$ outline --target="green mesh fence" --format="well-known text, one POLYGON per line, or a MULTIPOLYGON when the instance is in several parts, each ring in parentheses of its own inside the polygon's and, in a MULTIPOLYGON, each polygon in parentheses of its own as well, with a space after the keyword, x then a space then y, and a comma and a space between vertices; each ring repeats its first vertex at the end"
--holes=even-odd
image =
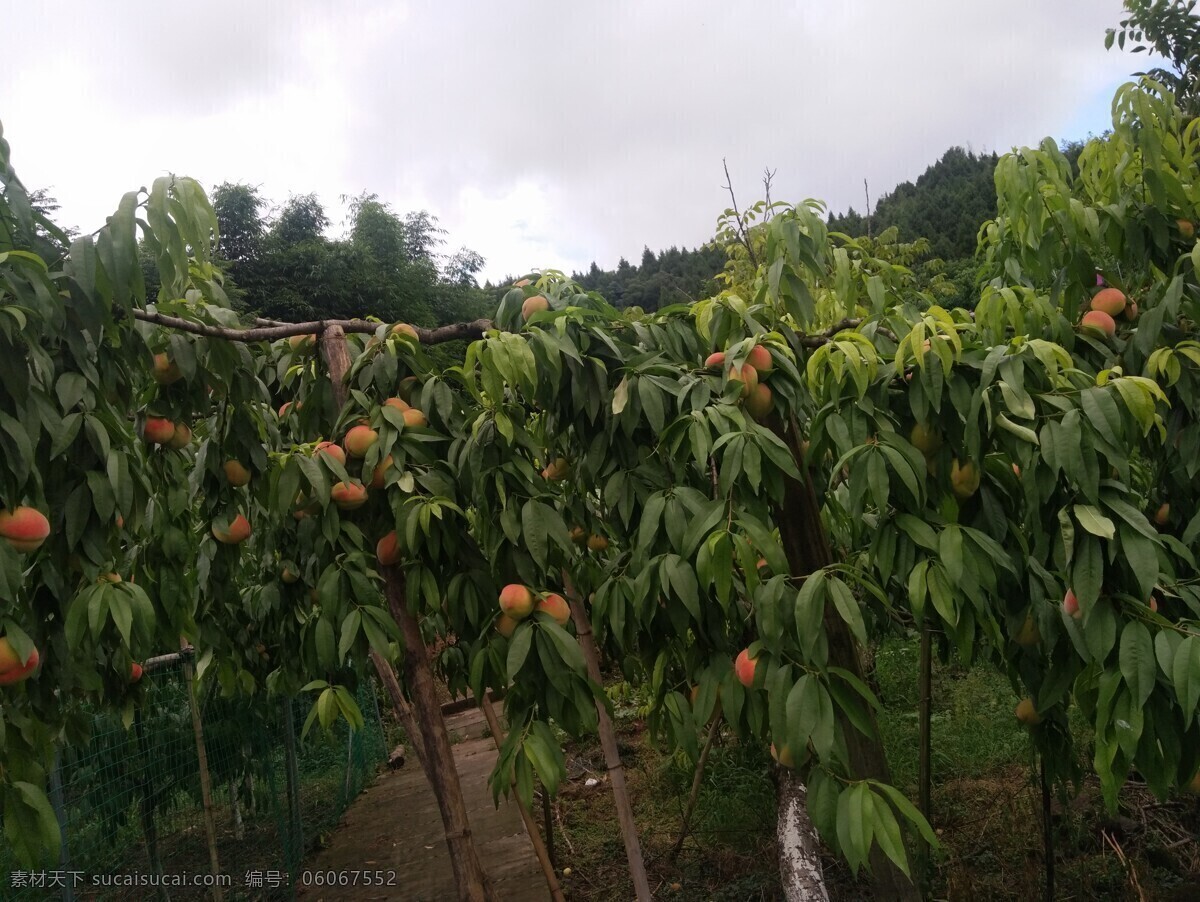
POLYGON ((31 871, 16 865, 4 840, 0 837, 0 900, 178 900, 212 898, 214 880, 221 884, 223 899, 292 899, 292 883, 305 857, 371 779, 388 755, 373 684, 363 684, 356 699, 364 715, 365 729, 352 733, 343 721, 328 736, 315 726, 302 743, 299 735, 311 701, 229 700, 202 688, 197 697, 209 782, 217 868, 213 869, 203 798, 200 760, 193 713, 182 664, 175 663, 145 673, 146 692, 133 723, 126 730, 118 713, 95 714, 87 743, 61 748, 50 794, 63 831, 63 849, 59 864, 31 871))

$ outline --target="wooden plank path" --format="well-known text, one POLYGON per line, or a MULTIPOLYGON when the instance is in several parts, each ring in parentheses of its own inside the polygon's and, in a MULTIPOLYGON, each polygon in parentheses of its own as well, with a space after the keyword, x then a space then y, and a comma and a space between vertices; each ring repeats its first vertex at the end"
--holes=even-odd
MULTIPOLYGON (((399 770, 381 775, 348 809, 325 848, 301 867, 311 871, 396 871, 396 886, 297 887, 297 898, 312 902, 403 900, 414 902, 441 902, 456 899, 456 890, 436 798, 416 758, 412 754, 399 770)), ((501 899, 513 902, 532 902, 551 898, 516 805, 505 799, 496 810, 487 781, 498 755, 492 738, 482 736, 486 725, 477 707, 446 718, 452 741, 457 733, 465 739, 452 747, 477 852, 501 899)))

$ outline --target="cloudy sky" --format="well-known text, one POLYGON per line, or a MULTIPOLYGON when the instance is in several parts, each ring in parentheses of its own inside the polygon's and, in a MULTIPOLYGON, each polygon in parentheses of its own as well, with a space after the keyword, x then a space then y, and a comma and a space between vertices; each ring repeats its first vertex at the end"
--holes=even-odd
POLYGON ((1114 90, 1143 59, 1103 47, 1104 30, 1120 19, 1121 0, 925 0, 917 5, 893 0, 712 2, 705 0, 401 2, 397 0, 87 0, 0 0, 6 35, 0 63, 0 116, 18 174, 30 188, 49 187, 62 203, 61 221, 91 231, 114 209, 121 194, 168 172, 194 176, 208 188, 225 180, 252 183, 277 203, 294 193, 315 192, 328 204, 335 236, 343 227, 342 195, 373 191, 400 212, 428 208, 448 231, 448 251, 464 245, 484 254, 490 279, 539 268, 613 267, 622 255, 637 263, 643 247, 694 246, 711 237, 716 218, 727 205, 721 159, 727 158, 740 203, 755 198, 764 166, 775 170, 775 199, 823 198, 834 210, 862 206, 864 177, 874 197, 919 174, 951 144, 989 151, 1104 130, 1114 90))

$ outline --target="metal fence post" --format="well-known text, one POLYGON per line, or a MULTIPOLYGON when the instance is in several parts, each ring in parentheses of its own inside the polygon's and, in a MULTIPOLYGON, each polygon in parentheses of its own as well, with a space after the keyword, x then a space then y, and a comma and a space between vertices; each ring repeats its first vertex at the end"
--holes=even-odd
POLYGON ((292 698, 284 698, 285 756, 285 768, 287 789, 292 859, 290 870, 294 870, 303 857, 303 831, 299 800, 299 778, 297 760, 293 705, 292 698))

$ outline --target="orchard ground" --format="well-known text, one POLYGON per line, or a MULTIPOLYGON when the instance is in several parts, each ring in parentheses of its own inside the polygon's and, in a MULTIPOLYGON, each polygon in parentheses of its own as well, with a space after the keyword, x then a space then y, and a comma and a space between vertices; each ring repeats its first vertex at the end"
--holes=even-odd
MULTIPOLYGON (((1016 698, 1003 675, 988 667, 935 666, 938 689, 933 700, 933 822, 943 848, 935 856, 933 898, 960 900, 1027 900, 1041 897, 1043 877, 1040 792, 1027 730, 1012 716, 1016 698)), ((775 848, 775 794, 768 751, 723 733, 709 759, 691 833, 674 864, 667 859, 677 837, 692 778, 691 766, 657 749, 646 729, 642 699, 619 682, 609 684, 653 890, 658 898, 742 901, 781 898, 775 848)), ((1068 804, 1052 802, 1058 898, 1136 900, 1130 868, 1150 900, 1200 899, 1200 798, 1182 795, 1160 804, 1136 777, 1122 790, 1118 815, 1106 814, 1096 778, 1089 775, 1078 798, 1068 804), (1126 858, 1124 865, 1106 834, 1126 858)), ((567 744, 569 779, 553 804, 555 860, 570 899, 593 900, 633 897, 599 745, 593 741, 567 744), (587 788, 590 776, 601 781, 587 788)), ((915 796, 917 784, 918 642, 894 640, 877 649, 875 676, 884 706, 880 721, 897 786, 915 796)), ((869 898, 869 884, 854 880, 844 862, 826 852, 822 861, 833 900, 869 898)), ((1087 738, 1086 724, 1073 722, 1080 741, 1087 738)))

